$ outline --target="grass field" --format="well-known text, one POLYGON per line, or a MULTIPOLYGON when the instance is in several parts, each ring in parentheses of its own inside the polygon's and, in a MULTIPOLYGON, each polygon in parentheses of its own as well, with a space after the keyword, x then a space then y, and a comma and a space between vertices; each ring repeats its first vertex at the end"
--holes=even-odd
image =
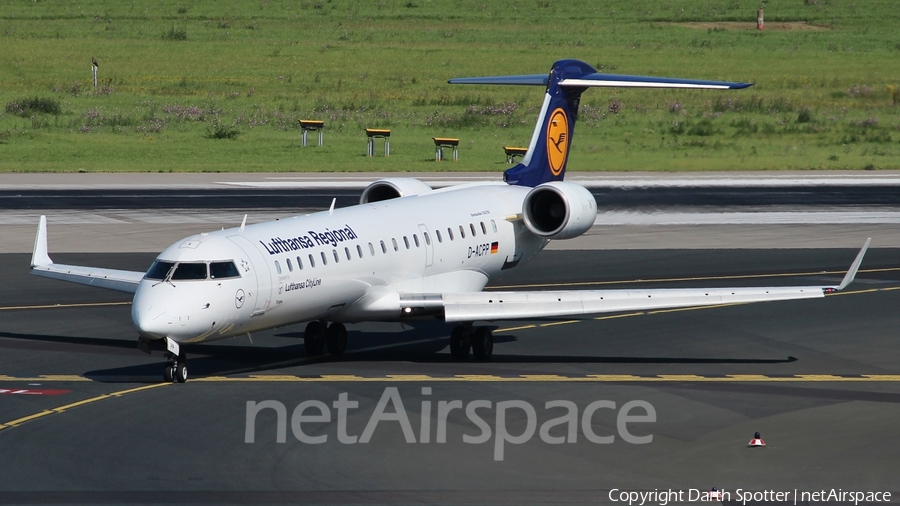
POLYGON ((546 72, 557 58, 579 58, 606 72, 755 82, 755 86, 742 92, 590 89, 584 96, 568 170, 900 169, 900 1, 778 0, 765 5, 766 31, 755 30, 757 0, 474 1, 384 0, 374 1, 322 0, 229 2, 166 0, 151 3, 106 1, 1 0, 0 9, 0 171, 230 171, 501 170, 506 168, 502 145, 527 145, 541 99, 541 88, 446 85, 451 77, 546 72), (365 156, 365 127, 391 128, 391 157, 365 156), (297 119, 325 120, 325 147, 301 147, 297 119), (460 162, 433 162, 433 136, 460 137, 460 162), (99 87, 92 88, 91 57, 99 61, 99 87))

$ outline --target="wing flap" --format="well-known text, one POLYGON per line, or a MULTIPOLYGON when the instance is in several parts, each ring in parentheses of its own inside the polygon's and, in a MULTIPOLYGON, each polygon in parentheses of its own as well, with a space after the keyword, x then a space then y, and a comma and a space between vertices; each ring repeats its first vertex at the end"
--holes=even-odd
POLYGON ((515 292, 484 292, 443 295, 445 318, 448 322, 463 321, 566 316, 642 310, 653 310, 686 307, 817 298, 824 297, 826 287, 803 286, 799 287, 766 287, 744 288, 631 290, 515 292))

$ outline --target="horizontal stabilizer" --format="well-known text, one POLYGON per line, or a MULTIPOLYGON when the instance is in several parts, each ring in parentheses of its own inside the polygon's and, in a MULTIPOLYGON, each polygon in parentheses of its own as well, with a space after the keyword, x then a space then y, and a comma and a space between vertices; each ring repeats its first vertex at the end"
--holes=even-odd
MULTIPOLYGON (((752 86, 752 83, 745 83, 645 76, 594 73, 590 73, 560 80, 559 85, 565 87, 615 87, 648 88, 711 89, 742 89, 752 86)), ((549 80, 549 75, 545 74, 477 77, 449 79, 449 84, 515 85, 547 86, 549 80)))
POLYGON ((497 85, 530 85, 547 86, 550 77, 546 74, 519 75, 509 76, 475 77, 467 78, 455 78, 448 81, 449 84, 474 84, 497 85))
POLYGON ((593 73, 574 78, 562 79, 559 84, 564 87, 620 87, 643 88, 670 88, 693 89, 742 89, 752 86, 752 83, 746 83, 700 80, 644 76, 593 73))

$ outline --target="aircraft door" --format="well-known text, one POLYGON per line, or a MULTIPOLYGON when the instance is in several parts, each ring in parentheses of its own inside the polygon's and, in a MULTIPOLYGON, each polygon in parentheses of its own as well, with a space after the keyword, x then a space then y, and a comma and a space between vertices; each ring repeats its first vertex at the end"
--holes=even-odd
POLYGON ((272 283, 271 274, 268 261, 254 245, 244 237, 239 235, 236 235, 227 237, 233 242, 248 256, 249 265, 239 265, 238 267, 243 276, 248 270, 256 277, 256 293, 248 294, 248 299, 253 305, 253 311, 250 316, 255 316, 263 314, 268 310, 271 302, 272 283))
POLYGON ((423 238, 426 256, 426 260, 425 264, 426 268, 431 267, 433 263, 434 253, 433 239, 426 225, 422 224, 419 224, 418 227, 423 236, 423 238))

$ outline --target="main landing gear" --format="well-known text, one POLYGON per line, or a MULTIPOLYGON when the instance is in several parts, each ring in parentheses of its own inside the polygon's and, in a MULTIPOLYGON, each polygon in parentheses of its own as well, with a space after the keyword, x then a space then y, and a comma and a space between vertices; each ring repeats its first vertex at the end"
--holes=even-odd
POLYGON ((313 356, 321 355, 325 349, 333 356, 337 357, 342 355, 346 351, 347 345, 347 331, 344 325, 336 322, 329 325, 325 322, 321 321, 312 321, 307 324, 304 335, 304 344, 308 355, 313 356))
POLYGON ((493 348, 493 338, 490 329, 486 327, 481 327, 473 328, 472 323, 466 323, 454 327, 451 333, 450 344, 451 357, 455 360, 461 361, 468 358, 470 349, 477 360, 488 361, 491 359, 493 348))

